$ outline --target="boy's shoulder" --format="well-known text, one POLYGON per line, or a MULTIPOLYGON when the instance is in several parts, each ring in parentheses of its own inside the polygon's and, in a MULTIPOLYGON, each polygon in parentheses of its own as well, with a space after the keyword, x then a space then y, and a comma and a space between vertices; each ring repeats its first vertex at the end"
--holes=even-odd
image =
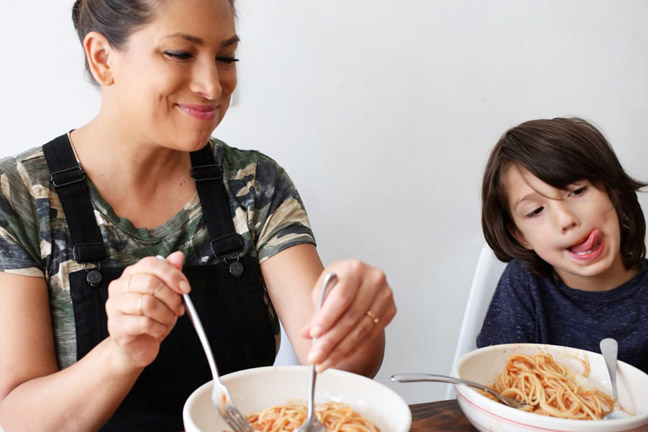
POLYGON ((632 282, 636 283, 639 287, 643 289, 645 294, 648 295, 648 259, 644 259, 638 274, 633 278, 632 282))
POLYGON ((639 275, 643 277, 648 277, 648 258, 644 258, 641 267, 639 271, 639 275))
POLYGON ((512 282, 521 282, 532 283, 537 284, 542 278, 534 273, 524 262, 518 259, 512 259, 506 266, 502 275, 502 279, 510 280, 512 282))
POLYGON ((517 259, 512 259, 507 265, 498 283, 498 289, 508 296, 513 296, 519 299, 529 299, 533 298, 537 299, 551 297, 561 290, 557 283, 553 279, 540 276, 535 273, 527 264, 522 261, 517 259))

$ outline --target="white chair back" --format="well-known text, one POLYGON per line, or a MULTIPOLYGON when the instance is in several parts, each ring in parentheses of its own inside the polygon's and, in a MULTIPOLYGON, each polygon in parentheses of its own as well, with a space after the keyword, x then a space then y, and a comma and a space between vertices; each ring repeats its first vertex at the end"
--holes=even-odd
MULTIPOLYGON (((476 338, 481 328, 493 294, 506 264, 498 260, 488 245, 485 243, 481 250, 473 278, 469 294, 459 335, 453 362, 453 366, 461 356, 477 348, 476 345, 476 338)), ((453 385, 449 385, 446 394, 446 399, 453 399, 457 397, 453 385)))

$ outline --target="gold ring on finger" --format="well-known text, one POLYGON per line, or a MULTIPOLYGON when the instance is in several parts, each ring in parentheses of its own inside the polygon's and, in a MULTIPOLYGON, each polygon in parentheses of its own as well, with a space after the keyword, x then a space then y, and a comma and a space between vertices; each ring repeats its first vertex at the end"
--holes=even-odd
POLYGON ((375 314, 369 310, 366 313, 367 316, 372 320, 374 324, 378 324, 379 322, 379 317, 375 314))

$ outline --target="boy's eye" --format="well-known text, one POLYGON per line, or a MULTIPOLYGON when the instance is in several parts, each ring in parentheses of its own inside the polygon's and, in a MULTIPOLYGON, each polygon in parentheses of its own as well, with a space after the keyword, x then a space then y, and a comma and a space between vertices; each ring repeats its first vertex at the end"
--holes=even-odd
POLYGON ((574 196, 578 196, 583 194, 586 191, 587 187, 588 186, 584 186, 576 189, 571 192, 570 195, 574 196))
POLYGON ((543 210, 544 207, 539 207, 528 213, 526 215, 527 218, 532 218, 539 215, 543 210))
POLYGON ((165 51, 164 53, 166 56, 181 60, 187 60, 192 58, 194 56, 190 53, 185 51, 165 51))

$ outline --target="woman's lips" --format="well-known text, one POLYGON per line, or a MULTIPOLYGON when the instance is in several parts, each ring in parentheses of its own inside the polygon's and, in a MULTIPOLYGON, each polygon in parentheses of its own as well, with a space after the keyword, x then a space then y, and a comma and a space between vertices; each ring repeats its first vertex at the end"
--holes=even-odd
POLYGON ((603 251, 603 237, 601 231, 597 229, 594 229, 583 242, 568 248, 568 252, 574 257, 580 260, 591 260, 597 258, 603 251))
POLYGON ((191 116, 197 119, 207 121, 212 120, 216 117, 216 113, 218 108, 217 106, 209 105, 198 105, 182 104, 178 104, 179 109, 191 116))

